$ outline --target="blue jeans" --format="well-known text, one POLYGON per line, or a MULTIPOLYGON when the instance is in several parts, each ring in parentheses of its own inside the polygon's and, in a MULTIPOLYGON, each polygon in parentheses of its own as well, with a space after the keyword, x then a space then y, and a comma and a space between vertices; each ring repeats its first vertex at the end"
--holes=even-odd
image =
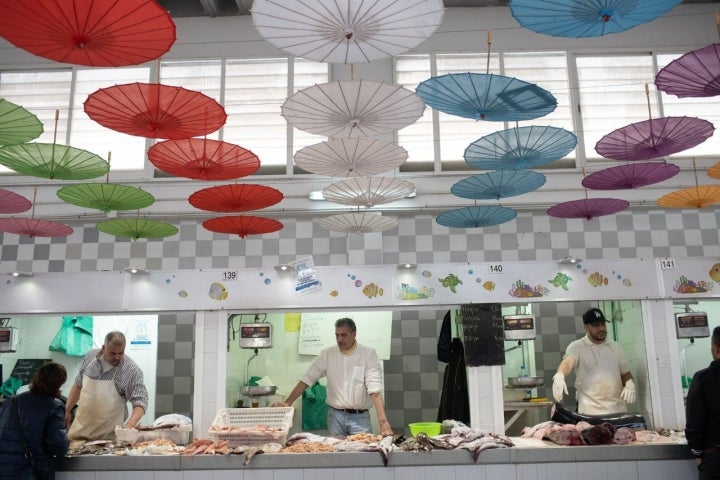
POLYGON ((330 434, 337 435, 346 436, 359 433, 367 433, 372 431, 369 411, 361 413, 350 413, 329 407, 328 412, 327 423, 330 434))

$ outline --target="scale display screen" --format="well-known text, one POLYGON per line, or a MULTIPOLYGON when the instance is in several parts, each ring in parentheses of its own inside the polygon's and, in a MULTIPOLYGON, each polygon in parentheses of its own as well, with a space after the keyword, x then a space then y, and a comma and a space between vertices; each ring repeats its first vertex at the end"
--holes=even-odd
POLYGON ((240 348, 270 348, 272 345, 272 324, 268 323, 255 323, 251 324, 240 324, 240 348))
POLYGON ((677 338, 698 338, 710 336, 709 326, 707 313, 703 312, 687 312, 683 313, 675 313, 676 321, 677 338))
POLYGON ((536 334, 534 317, 531 315, 505 315, 503 318, 503 322, 504 336, 505 340, 527 340, 536 338, 536 334))

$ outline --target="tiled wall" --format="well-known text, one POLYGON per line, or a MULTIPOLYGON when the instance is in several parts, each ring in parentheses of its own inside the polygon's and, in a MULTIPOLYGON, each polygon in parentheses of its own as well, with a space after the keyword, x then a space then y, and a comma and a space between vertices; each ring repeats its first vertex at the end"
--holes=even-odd
MULTIPOLYGON (((395 264, 403 261, 430 263, 535 260, 551 260, 571 255, 585 259, 720 257, 718 212, 714 210, 644 210, 587 220, 566 220, 549 217, 543 213, 520 212, 516 220, 502 225, 478 229, 448 229, 437 224, 432 216, 402 217, 397 228, 385 232, 362 235, 329 232, 310 219, 281 219, 285 227, 277 233, 243 239, 208 232, 194 221, 180 222, 178 235, 162 240, 132 241, 99 233, 93 225, 76 225, 71 236, 59 238, 32 238, 0 233, 0 271, 27 270, 37 272, 62 272, 118 270, 128 266, 130 259, 144 259, 149 269, 188 269, 270 267, 310 255, 317 266, 395 264)), ((392 357, 386 364, 387 404, 392 424, 401 428, 411 421, 435 419, 444 365, 436 360, 436 338, 445 308, 394 311, 392 357)), ((194 315, 187 313, 166 313, 160 316, 157 413, 190 413, 192 402, 193 327, 194 315)), ((589 304, 543 302, 532 308, 539 318, 538 332, 541 336, 535 344, 537 373, 549 380, 567 344, 579 336, 578 319, 589 304)), ((548 388, 538 395, 550 396, 548 388)))

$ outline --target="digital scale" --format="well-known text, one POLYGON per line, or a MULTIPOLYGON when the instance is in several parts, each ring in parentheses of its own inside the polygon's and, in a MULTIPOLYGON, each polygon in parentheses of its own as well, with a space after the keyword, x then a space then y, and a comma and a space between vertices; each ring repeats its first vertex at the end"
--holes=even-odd
POLYGON ((0 352, 16 352, 18 347, 18 334, 17 330, 13 327, 0 327, 0 352))
POLYGON ((684 312, 682 313, 675 313, 676 327, 677 338, 696 338, 709 337, 710 333, 707 313, 703 312, 684 312))
POLYGON ((272 324, 268 323, 250 323, 246 324, 240 324, 240 335, 239 344, 240 348, 246 348, 255 349, 272 347, 272 324))
POLYGON ((503 320, 504 340, 532 340, 536 338, 536 331, 534 317, 533 315, 525 314, 519 314, 517 315, 507 315, 503 316, 503 320))

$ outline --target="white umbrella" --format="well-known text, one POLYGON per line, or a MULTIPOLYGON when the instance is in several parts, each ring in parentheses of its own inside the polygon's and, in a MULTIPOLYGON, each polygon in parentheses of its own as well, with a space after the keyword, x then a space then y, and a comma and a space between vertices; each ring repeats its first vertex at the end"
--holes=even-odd
POLYGON ((433 34, 442 23, 444 9, 442 0, 380 0, 364 1, 342 0, 255 0, 251 10, 253 23, 260 34, 272 44, 299 57, 329 63, 361 63, 391 57, 412 49, 433 34))
POLYGON ((408 152, 398 145, 383 141, 362 137, 357 138, 341 139, 323 142, 300 149, 295 155, 294 160, 297 166, 309 172, 321 175, 337 177, 362 177, 375 175, 395 169, 405 162, 408 157, 408 152))
POLYGON ((401 86, 375 81, 351 80, 333 82, 316 85, 300 90, 287 99, 281 107, 281 115, 294 127, 307 132, 323 136, 348 138, 377 135, 401 129, 417 121, 424 114, 425 102, 413 92, 401 86))
POLYGON ((390 203, 405 198, 413 192, 415 188, 412 182, 388 177, 361 177, 352 178, 331 184, 323 190, 323 197, 329 201, 346 205, 370 207, 381 204, 390 203))
POLYGON ((367 233, 383 231, 397 226, 398 220, 392 217, 386 217, 376 213, 356 212, 337 214, 320 220, 320 225, 328 230, 352 233, 367 233))

